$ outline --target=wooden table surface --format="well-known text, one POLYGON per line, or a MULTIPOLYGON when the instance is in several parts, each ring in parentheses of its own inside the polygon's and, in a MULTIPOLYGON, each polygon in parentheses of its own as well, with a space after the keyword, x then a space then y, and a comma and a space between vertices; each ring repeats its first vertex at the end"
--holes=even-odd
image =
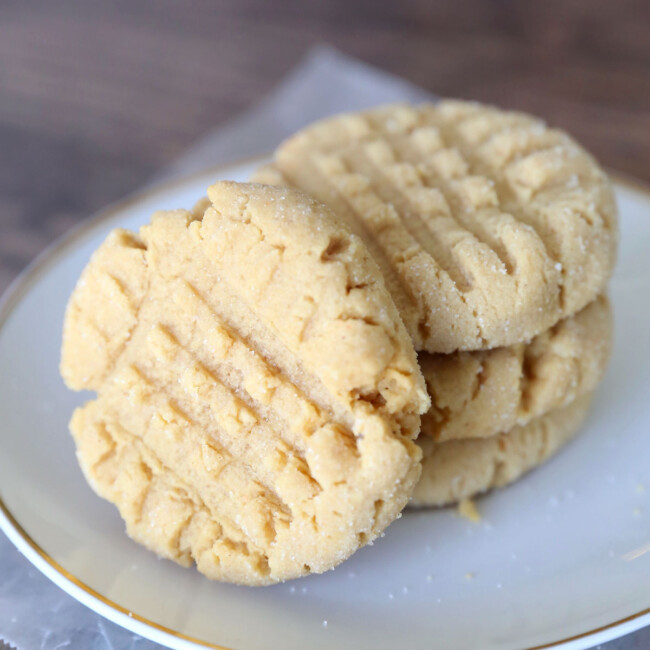
POLYGON ((608 166, 650 181, 650 3, 646 0, 448 0, 439 2, 422 0, 311 1, 291 0, 110 0, 8 0, 0 5, 0 291, 44 246, 77 221, 142 184, 204 132, 262 97, 296 62, 310 45, 326 41, 350 54, 405 77, 442 95, 472 98, 532 111, 573 133, 608 166))

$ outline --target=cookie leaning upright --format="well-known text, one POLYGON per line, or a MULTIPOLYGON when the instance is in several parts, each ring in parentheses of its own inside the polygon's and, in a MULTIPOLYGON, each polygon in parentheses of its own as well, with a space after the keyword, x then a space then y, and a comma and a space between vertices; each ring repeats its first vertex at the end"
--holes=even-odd
POLYGON ((350 228, 363 238, 382 269, 389 288, 418 350, 443 353, 499 347, 526 341, 586 306, 601 293, 613 268, 617 239, 616 207, 609 180, 593 158, 565 133, 550 128, 534 117, 468 102, 447 101, 415 107, 396 105, 336 117, 313 124, 284 142, 276 152, 273 164, 257 172, 255 180, 298 187, 333 207, 350 228))
POLYGON ((403 509, 420 474, 420 451, 413 441, 429 402, 411 342, 377 268, 362 242, 339 224, 326 207, 297 191, 224 181, 213 185, 193 213, 183 210, 157 213, 138 234, 114 231, 91 259, 71 298, 66 315, 61 370, 70 388, 96 390, 97 398, 74 412, 71 425, 83 471, 96 492, 117 505, 131 536, 159 554, 186 565, 193 563, 208 577, 246 584, 266 584, 332 568, 380 533, 403 509))

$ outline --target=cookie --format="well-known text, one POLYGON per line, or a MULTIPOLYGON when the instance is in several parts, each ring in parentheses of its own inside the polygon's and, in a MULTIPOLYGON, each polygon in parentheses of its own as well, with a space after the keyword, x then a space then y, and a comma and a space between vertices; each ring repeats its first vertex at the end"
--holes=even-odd
POLYGON ((438 444, 426 436, 418 439, 423 451, 423 466, 421 478, 414 491, 411 506, 442 506, 470 498, 493 488, 505 486, 548 459, 561 449, 579 430, 587 413, 592 394, 587 393, 565 407, 552 411, 506 433, 483 439, 454 440, 438 444))
POLYGON ((550 411, 567 405, 579 396, 594 389, 603 376, 611 350, 612 338, 612 314, 607 297, 601 296, 577 314, 564 320, 527 343, 485 351, 459 352, 449 355, 420 353, 419 360, 433 405, 422 419, 421 433, 439 442, 455 439, 489 437, 524 424, 550 411))
POLYGON ((617 240, 617 213, 610 181, 594 159, 564 132, 549 128, 537 118, 469 102, 443 101, 438 104, 385 106, 362 113, 340 115, 309 126, 279 146, 272 164, 255 174, 256 181, 299 187, 331 206, 348 226, 365 241, 383 271, 386 282, 418 350, 440 353, 501 347, 528 340, 578 311, 601 294, 614 265, 617 240))
POLYGON ((137 233, 114 231, 91 259, 71 297, 65 318, 61 370, 69 388, 95 390, 98 397, 75 411, 70 424, 81 466, 93 489, 118 507, 130 536, 160 555, 187 566, 194 563, 208 578, 259 586, 330 569, 381 533, 406 505, 420 472, 420 449, 413 441, 429 401, 413 347, 376 265, 363 243, 332 218, 329 209, 298 191, 225 181, 213 185, 193 213, 183 210, 158 213, 137 233))

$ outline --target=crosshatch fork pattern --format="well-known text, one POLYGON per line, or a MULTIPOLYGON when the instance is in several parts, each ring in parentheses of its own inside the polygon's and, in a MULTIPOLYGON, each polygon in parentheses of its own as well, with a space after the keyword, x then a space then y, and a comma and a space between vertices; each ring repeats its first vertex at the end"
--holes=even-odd
POLYGON ((419 475, 419 449, 412 440, 429 402, 414 350, 376 267, 361 242, 332 220, 327 210, 303 195, 283 189, 220 183, 192 213, 182 210, 156 214, 138 235, 117 231, 95 254, 73 294, 66 319, 62 371, 70 387, 96 389, 98 397, 76 411, 70 424, 82 469, 97 492, 118 506, 130 535, 161 555, 185 564, 193 562, 209 577, 241 583, 265 584, 331 568, 379 534, 403 509, 419 475))
POLYGON ((472 103, 450 101, 418 107, 399 105, 331 118, 306 128, 279 147, 272 165, 258 171, 253 180, 297 186, 332 206, 353 231, 364 239, 375 256, 417 348, 433 352, 493 348, 527 340, 584 307, 600 293, 613 268, 617 238, 616 210, 610 183, 595 161, 566 134, 546 127, 541 121, 524 114, 505 112, 472 103))

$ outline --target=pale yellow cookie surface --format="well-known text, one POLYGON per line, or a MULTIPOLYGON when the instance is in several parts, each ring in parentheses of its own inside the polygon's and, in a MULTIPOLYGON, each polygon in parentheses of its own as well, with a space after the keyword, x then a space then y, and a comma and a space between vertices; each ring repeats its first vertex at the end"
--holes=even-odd
POLYGON ((130 536, 164 557, 196 567, 211 578, 246 584, 266 584, 330 569, 382 532, 407 503, 420 471, 420 449, 413 441, 429 402, 411 342, 375 264, 362 242, 333 220, 328 209, 298 191, 224 182, 213 185, 193 213, 183 210, 158 213, 136 234, 115 230, 93 256, 71 297, 65 320, 61 371, 70 388, 95 390, 98 397, 76 411, 70 423, 82 469, 95 491, 118 506, 130 536))
POLYGON ((577 434, 587 414, 592 394, 587 393, 565 407, 552 411, 506 433, 482 439, 454 440, 437 444, 430 438, 420 436, 418 440, 423 450, 422 474, 413 494, 411 506, 441 506, 467 499, 493 488, 505 486, 551 457, 577 434))
POLYGON ((565 406, 581 395, 593 390, 602 378, 611 352, 612 336, 612 314, 607 298, 603 296, 591 303, 577 314, 564 320, 527 343, 485 351, 459 352, 450 355, 419 353, 419 361, 432 401, 432 408, 423 416, 421 433, 440 442, 455 439, 487 437, 510 430, 552 410, 565 406))
POLYGON ((506 346, 526 341, 583 308, 601 293, 614 265, 617 240, 616 208, 609 180, 591 156, 567 135, 530 116, 468 102, 444 101, 434 105, 396 105, 331 118, 307 127, 278 147, 272 165, 258 171, 256 181, 299 187, 331 206, 348 226, 364 240, 381 268, 389 288, 418 350, 446 353, 506 346))

